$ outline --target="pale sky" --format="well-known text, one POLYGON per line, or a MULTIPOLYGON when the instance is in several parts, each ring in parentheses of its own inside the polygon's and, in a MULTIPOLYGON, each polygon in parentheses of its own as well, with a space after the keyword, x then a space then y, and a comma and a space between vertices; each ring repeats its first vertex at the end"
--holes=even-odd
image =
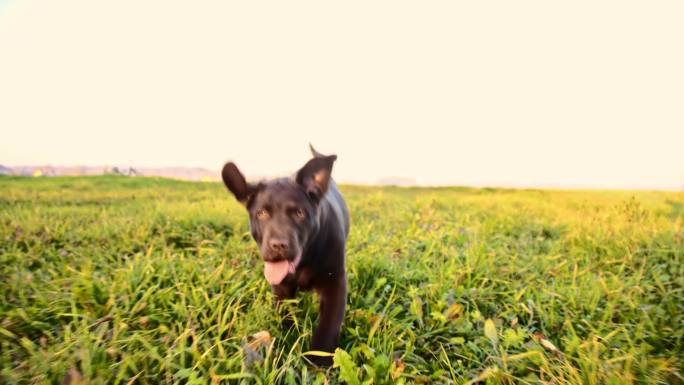
POLYGON ((684 189, 684 3, 680 1, 352 1, 338 2, 188 1, 0 0, 0 165, 66 165, 197 166, 218 170, 226 160, 234 160, 248 176, 288 174, 308 160, 309 141, 322 152, 338 154, 333 176, 340 182, 372 183, 387 176, 411 178, 418 184, 684 189))

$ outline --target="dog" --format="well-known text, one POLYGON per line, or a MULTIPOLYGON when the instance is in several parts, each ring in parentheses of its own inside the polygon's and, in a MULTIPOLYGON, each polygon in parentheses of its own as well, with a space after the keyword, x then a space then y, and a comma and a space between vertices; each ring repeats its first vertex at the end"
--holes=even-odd
MULTIPOLYGON (((272 289, 277 304, 284 299, 293 298, 298 290, 305 291, 316 290, 319 300, 319 320, 311 342, 311 350, 333 353, 336 346, 345 310, 347 291, 345 264, 345 247, 350 225, 349 210, 331 175, 337 155, 321 155, 310 145, 313 157, 291 177, 280 178, 255 184, 248 183, 236 165, 230 161, 222 168, 222 178, 226 187, 248 211, 251 235, 259 247, 260 255, 264 262, 264 274, 272 289)), ((317 365, 328 366, 333 363, 330 357, 315 356, 312 361, 317 365)))

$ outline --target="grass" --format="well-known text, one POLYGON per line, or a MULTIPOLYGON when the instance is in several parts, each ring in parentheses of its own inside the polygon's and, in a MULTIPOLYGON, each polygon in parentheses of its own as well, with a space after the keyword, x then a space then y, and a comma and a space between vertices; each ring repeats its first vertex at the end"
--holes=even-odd
POLYGON ((93 384, 205 384, 209 383, 282 384, 368 384, 411 383, 630 384, 682 383, 684 348, 684 193, 588 191, 584 192, 453 188, 434 189, 342 186, 353 216, 347 256, 350 293, 335 369, 319 370, 307 364, 310 335, 317 316, 313 294, 301 295, 276 312, 254 243, 249 237, 246 215, 220 184, 106 176, 78 178, 0 178, 0 383, 59 384, 67 377, 93 384), (285 317, 295 322, 287 331, 279 326, 285 317))

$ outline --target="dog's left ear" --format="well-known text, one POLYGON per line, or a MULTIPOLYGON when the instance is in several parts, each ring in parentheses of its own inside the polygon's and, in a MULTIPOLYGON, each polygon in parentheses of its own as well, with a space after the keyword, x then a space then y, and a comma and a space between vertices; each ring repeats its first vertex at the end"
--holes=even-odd
POLYGON ((324 194, 327 192, 334 162, 338 157, 335 155, 326 156, 316 157, 308 161, 306 165, 299 170, 296 175, 296 182, 301 185, 309 196, 316 202, 320 201, 324 194))
POLYGON ((236 199, 246 206, 248 206, 250 200, 254 195, 256 189, 254 185, 247 183, 244 176, 233 162, 227 162, 222 169, 222 178, 226 187, 232 192, 236 199))

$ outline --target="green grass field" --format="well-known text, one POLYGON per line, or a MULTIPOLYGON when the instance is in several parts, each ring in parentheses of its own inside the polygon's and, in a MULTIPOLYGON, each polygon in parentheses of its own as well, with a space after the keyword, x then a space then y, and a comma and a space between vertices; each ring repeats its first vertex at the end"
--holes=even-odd
POLYGON ((249 237, 246 214, 220 184, 106 176, 82 178, 0 178, 0 383, 60 384, 69 373, 67 382, 97 384, 206 384, 210 383, 281 384, 413 384, 517 383, 524 384, 632 384, 682 383, 684 348, 684 193, 646 192, 583 192, 454 188, 434 189, 341 186, 353 216, 346 260, 350 292, 335 368, 323 370, 307 365, 310 335, 318 313, 314 294, 304 294, 275 311, 254 242, 249 237), (290 329, 280 327, 284 317, 294 321, 290 329))

